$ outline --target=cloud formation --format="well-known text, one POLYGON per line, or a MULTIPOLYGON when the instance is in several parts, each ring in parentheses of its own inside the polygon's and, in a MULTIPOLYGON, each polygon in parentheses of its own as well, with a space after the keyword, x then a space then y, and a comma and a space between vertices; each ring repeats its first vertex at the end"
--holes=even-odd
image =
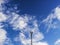
POLYGON ((55 45, 60 45, 60 39, 58 39, 57 41, 56 39, 55 45))
POLYGON ((1 12, 0 13, 0 22, 6 21, 7 17, 6 15, 1 12))
POLYGON ((60 7, 58 6, 54 9, 53 10, 47 17, 46 19, 45 17, 45 19, 41 21, 41 25, 44 24, 46 26, 44 27, 48 27, 46 29, 48 33, 50 29, 54 29, 59 28, 60 24, 59 22, 60 20, 60 7))
POLYGON ((20 32, 19 35, 13 40, 21 42, 23 45, 30 45, 31 39, 30 33, 32 30, 33 34, 33 38, 32 36, 33 40, 33 44, 35 44, 35 43, 39 45, 41 44, 42 45, 48 45, 48 43, 46 42, 42 42, 40 41, 44 39, 44 36, 42 32, 40 32, 38 26, 39 26, 37 22, 38 22, 35 17, 36 16, 29 16, 27 15, 23 16, 15 15, 11 18, 13 19, 8 22, 13 26, 13 29, 17 31, 19 29, 20 32))
POLYGON ((6 37, 7 32, 5 30, 1 29, 0 30, 0 45, 3 45, 5 40, 6 40, 7 36, 6 37))
POLYGON ((7 33, 8 34, 6 30, 2 28, 5 26, 1 24, 0 25, 0 45, 6 45, 4 44, 11 45, 13 44, 11 40, 10 41, 9 37, 7 37, 7 33))
POLYGON ((56 9, 54 11, 54 15, 56 15, 56 17, 60 22, 60 7, 56 7, 56 9))
MULTIPOLYGON (((33 40, 33 45, 50 45, 46 41, 42 41, 44 39, 44 34, 42 32, 40 32, 39 25, 42 25, 43 22, 46 28, 47 27, 47 32, 49 32, 50 29, 53 28, 53 29, 58 28, 58 25, 60 26, 59 24, 60 24, 60 23, 58 24, 59 21, 60 21, 60 7, 59 6, 54 9, 53 12, 48 15, 44 20, 41 21, 41 23, 38 24, 39 21, 35 18, 35 16, 30 16, 31 15, 25 14, 24 16, 21 16, 21 15, 15 13, 15 12, 11 12, 11 15, 10 14, 8 15, 8 18, 7 15, 3 14, 2 12, 0 12, 0 22, 7 21, 13 27, 13 30, 15 30, 16 31, 19 30, 20 31, 19 34, 17 35, 17 37, 15 37, 15 39, 13 40, 21 42, 23 45, 30 45, 30 42, 31 42, 31 36, 30 36, 30 32, 32 31, 33 32, 33 37, 32 37, 32 40, 33 40)), ((9 40, 6 34, 8 33, 4 29, 0 29, 0 32, 2 32, 0 33, 0 43, 1 43, 1 45, 3 45, 4 43, 5 42, 5 44, 7 44, 7 45, 10 44, 10 45, 13 45, 12 42, 10 39, 9 40), (1 35, 2 34, 2 35, 1 35), (5 41, 6 41, 6 42, 5 41)), ((58 44, 59 40, 58 41, 56 41, 55 45, 57 45, 58 44)), ((3 3, 4 1, 1 0, 0 2, 3 3)), ((0 26, 0 28, 2 28, 3 26, 0 26)), ((15 7, 15 9, 18 9, 15 7)), ((6 12, 9 13, 9 11, 6 12)), ((44 28, 44 27, 43 27, 44 28)))
POLYGON ((46 19, 45 17, 45 19, 41 21, 42 22, 38 24, 39 21, 34 17, 36 16, 31 16, 27 14, 23 16, 20 15, 15 13, 16 12, 12 12, 10 16, 9 14, 9 17, 6 17, 6 15, 2 13, 1 12, 0 18, 0 22, 5 21, 7 20, 9 24, 14 28, 12 29, 17 31, 17 30, 21 31, 18 36, 18 37, 15 38, 15 41, 19 41, 23 44, 26 45, 30 44, 31 39, 30 38, 30 31, 34 32, 33 33, 33 44, 44 45, 48 45, 48 43, 46 42, 42 42, 40 41, 44 39, 44 36, 42 32, 40 32, 39 27, 40 24, 41 26, 43 22, 46 28, 47 26, 47 31, 48 33, 51 28, 54 29, 59 27, 57 26, 60 26, 59 24, 60 24, 60 23, 57 23, 60 21, 60 10, 59 6, 55 8, 52 13, 50 13, 47 17, 46 19), (26 37, 26 35, 27 35, 27 36, 26 37), (17 40, 17 38, 18 38, 18 39, 17 40), (27 43, 26 44, 26 42, 27 42, 27 43))
POLYGON ((5 44, 9 45, 9 44, 10 43, 10 44, 11 45, 13 44, 11 43, 10 42, 11 42, 13 41, 9 40, 9 38, 7 36, 8 33, 7 33, 6 29, 3 29, 4 25, 2 22, 6 21, 8 17, 6 17, 8 16, 4 14, 2 10, 3 10, 2 4, 6 1, 8 0, 0 0, 0 45, 5 45, 5 44), (7 41, 8 40, 10 41, 7 41), (7 43, 6 44, 6 42, 7 42, 7 43))
MULTIPOLYGON (((26 35, 22 33, 20 33, 18 38, 17 36, 15 39, 15 41, 19 41, 24 45, 31 45, 31 38, 26 38, 26 35)), ((39 41, 42 40, 43 36, 42 38, 42 34, 38 34, 40 35, 37 34, 37 35, 38 37, 33 37, 32 41, 33 39, 33 45, 48 45, 48 43, 44 41, 44 42, 39 41), (40 36, 41 37, 39 37, 39 36, 40 36)), ((34 34, 34 36, 35 36, 35 35, 34 34)))
POLYGON ((32 44, 34 45, 48 45, 48 43, 46 42, 38 42, 36 43, 36 42, 32 44))

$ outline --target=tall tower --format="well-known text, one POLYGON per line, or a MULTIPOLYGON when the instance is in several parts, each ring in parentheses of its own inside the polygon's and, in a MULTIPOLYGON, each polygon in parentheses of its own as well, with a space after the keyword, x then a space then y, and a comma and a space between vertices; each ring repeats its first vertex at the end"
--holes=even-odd
POLYGON ((30 32, 31 36, 31 45, 33 45, 32 42, 32 38, 33 32, 32 31, 30 32))

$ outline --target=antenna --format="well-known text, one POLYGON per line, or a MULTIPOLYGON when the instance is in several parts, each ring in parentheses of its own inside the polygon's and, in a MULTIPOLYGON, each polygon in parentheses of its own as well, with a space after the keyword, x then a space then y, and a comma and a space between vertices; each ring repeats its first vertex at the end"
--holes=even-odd
POLYGON ((32 45, 32 36, 33 32, 32 31, 30 32, 31 36, 31 45, 32 45))

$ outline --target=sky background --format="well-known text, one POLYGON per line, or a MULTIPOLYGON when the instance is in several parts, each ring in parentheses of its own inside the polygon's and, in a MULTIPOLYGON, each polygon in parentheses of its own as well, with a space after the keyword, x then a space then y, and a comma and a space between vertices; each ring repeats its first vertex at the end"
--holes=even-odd
POLYGON ((31 42, 30 31, 34 32, 33 33, 33 38, 32 36, 33 41, 33 45, 60 45, 60 0, 0 0, 0 44, 3 45, 30 45, 31 42))

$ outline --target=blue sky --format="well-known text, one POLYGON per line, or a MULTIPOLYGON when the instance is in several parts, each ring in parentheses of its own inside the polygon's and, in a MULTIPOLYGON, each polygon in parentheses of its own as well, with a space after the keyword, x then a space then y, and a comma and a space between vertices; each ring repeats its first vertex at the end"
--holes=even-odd
POLYGON ((33 45, 60 45, 60 0, 1 0, 0 3, 0 44, 3 45, 30 45, 31 41, 30 43, 31 40, 30 33, 31 30, 33 33, 33 38, 32 36, 33 41, 33 45))

